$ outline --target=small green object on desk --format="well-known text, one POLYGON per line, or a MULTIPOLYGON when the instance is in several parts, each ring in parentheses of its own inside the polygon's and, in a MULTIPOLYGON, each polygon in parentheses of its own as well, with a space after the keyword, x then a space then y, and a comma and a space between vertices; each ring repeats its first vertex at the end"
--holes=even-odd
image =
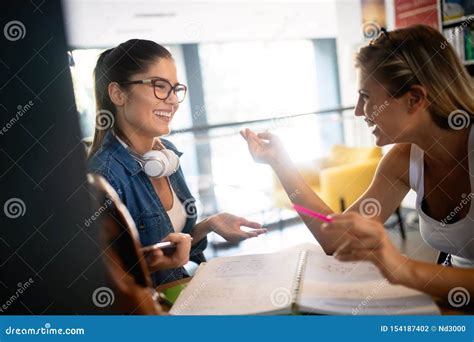
POLYGON ((188 285, 186 284, 182 284, 163 290, 162 292, 168 301, 174 304, 182 290, 188 285))

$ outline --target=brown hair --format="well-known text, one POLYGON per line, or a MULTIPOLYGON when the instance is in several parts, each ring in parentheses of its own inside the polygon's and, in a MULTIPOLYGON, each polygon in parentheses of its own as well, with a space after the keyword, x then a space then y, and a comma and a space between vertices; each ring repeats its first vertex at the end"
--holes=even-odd
MULTIPOLYGON (((140 73, 146 71, 149 66, 159 58, 167 58, 172 59, 171 53, 164 47, 152 41, 137 39, 131 39, 121 44, 114 48, 107 50, 100 54, 94 71, 94 75, 96 106, 96 126, 92 145, 89 153, 89 157, 95 154, 102 145, 106 132, 113 127, 116 132, 122 136, 119 127, 114 126, 116 113, 116 108, 109 96, 108 87, 111 82, 115 82, 119 83, 129 81, 134 74, 140 73)), ((122 87, 127 88, 123 84, 122 87)))
POLYGON ((364 75, 370 75, 385 85, 392 96, 398 98, 408 92, 413 85, 420 85, 427 89, 429 105, 428 109, 435 123, 442 128, 450 127, 451 113, 460 112, 465 113, 465 120, 470 120, 471 125, 474 121, 473 81, 452 47, 441 33, 433 28, 423 25, 416 25, 410 27, 396 30, 389 32, 383 31, 378 38, 360 50, 356 57, 356 65, 364 75))

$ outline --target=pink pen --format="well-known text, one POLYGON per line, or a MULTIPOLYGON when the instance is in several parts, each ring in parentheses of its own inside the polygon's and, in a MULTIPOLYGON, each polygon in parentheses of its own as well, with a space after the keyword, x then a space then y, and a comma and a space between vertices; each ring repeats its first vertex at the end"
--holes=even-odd
POLYGON ((292 204, 293 208, 298 212, 318 219, 327 222, 331 222, 332 220, 331 218, 327 216, 317 212, 315 212, 311 210, 304 207, 300 206, 296 204, 292 204))

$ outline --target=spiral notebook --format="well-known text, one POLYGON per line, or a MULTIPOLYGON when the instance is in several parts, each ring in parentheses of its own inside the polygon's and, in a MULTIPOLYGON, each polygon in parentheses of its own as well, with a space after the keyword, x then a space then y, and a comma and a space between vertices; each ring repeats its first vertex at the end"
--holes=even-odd
POLYGON ((170 312, 173 315, 239 315, 304 313, 344 315, 435 315, 441 313, 429 295, 403 286, 390 284, 372 263, 366 262, 341 262, 319 250, 311 249, 303 249, 271 254, 259 254, 217 258, 201 265, 190 283, 181 293, 170 312))

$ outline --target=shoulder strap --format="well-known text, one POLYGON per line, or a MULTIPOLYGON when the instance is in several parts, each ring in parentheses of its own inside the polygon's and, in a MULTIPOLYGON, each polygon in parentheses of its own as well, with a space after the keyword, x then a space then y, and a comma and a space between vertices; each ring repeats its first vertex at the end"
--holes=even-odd
POLYGON ((424 154, 423 150, 416 145, 412 143, 410 152, 409 175, 410 188, 417 192, 420 182, 421 172, 423 165, 424 157, 423 159, 424 154))

